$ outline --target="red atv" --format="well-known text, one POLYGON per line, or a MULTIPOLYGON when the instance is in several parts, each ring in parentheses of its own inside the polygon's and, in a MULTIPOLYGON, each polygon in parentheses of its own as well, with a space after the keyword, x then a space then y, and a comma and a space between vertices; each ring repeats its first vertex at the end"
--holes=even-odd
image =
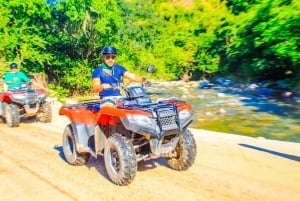
POLYGON ((47 91, 43 89, 30 89, 28 83, 23 83, 20 87, 0 93, 0 100, 2 108, 1 107, 2 115, 0 112, 0 118, 3 118, 9 127, 15 127, 19 126, 20 121, 21 117, 28 118, 38 117, 40 121, 46 123, 51 122, 52 118, 52 110, 50 102, 47 102, 47 91))
POLYGON ((124 88, 127 96, 119 100, 114 107, 106 106, 101 106, 102 101, 96 100, 86 101, 78 104, 63 106, 59 109, 59 114, 67 116, 70 120, 63 133, 63 151, 66 161, 72 165, 82 165, 86 164, 90 156, 97 158, 98 155, 103 155, 107 173, 112 182, 118 185, 126 185, 132 182, 136 174, 138 161, 147 160, 160 157, 164 157, 171 168, 179 171, 188 169, 194 162, 196 155, 196 144, 193 136, 188 127, 192 121, 192 108, 189 103, 173 99, 154 102, 147 96, 142 86, 124 88))

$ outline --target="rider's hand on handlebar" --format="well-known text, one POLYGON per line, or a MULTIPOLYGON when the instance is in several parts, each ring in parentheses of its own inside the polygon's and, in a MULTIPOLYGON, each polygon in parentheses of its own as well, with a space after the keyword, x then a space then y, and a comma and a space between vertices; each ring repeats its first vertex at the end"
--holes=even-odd
POLYGON ((151 82, 147 80, 145 84, 145 86, 150 87, 151 86, 151 82))
POLYGON ((144 86, 148 87, 151 86, 151 82, 144 77, 143 78, 143 82, 144 86))

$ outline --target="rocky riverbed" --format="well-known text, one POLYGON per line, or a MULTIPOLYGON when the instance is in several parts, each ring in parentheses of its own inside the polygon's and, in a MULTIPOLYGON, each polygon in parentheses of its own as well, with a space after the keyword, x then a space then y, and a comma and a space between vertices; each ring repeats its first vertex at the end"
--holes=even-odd
POLYGON ((257 137, 287 141, 300 142, 300 99, 296 96, 291 96, 291 92, 282 90, 280 92, 275 89, 265 87, 261 87, 253 84, 243 85, 223 85, 206 82, 189 82, 176 81, 172 82, 167 82, 155 83, 150 87, 146 89, 148 93, 154 100, 173 97, 192 103, 194 114, 194 121, 190 127, 222 132, 257 137))

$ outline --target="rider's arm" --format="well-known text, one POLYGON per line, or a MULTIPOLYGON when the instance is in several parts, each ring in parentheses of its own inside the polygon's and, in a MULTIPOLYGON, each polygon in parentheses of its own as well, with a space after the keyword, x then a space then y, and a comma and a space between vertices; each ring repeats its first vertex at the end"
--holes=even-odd
POLYGON ((99 67, 95 69, 92 74, 92 84, 93 92, 94 92, 98 93, 102 91, 101 83, 100 78, 100 69, 99 67))
POLYGON ((134 81, 144 83, 142 82, 146 82, 146 78, 139 76, 128 71, 127 70, 124 74, 124 77, 128 78, 134 81))
POLYGON ((21 72, 20 73, 19 71, 21 80, 25 82, 29 82, 31 80, 25 73, 21 72))
POLYGON ((93 78, 92 82, 93 80, 93 91, 97 93, 101 92, 102 91, 101 82, 99 78, 93 78))
POLYGON ((112 85, 103 83, 102 84, 99 78, 93 78, 93 92, 98 93, 102 91, 103 89, 107 89, 112 88, 112 85))
POLYGON ((11 73, 6 73, 4 78, 4 82, 7 84, 15 83, 13 81, 13 77, 11 73))

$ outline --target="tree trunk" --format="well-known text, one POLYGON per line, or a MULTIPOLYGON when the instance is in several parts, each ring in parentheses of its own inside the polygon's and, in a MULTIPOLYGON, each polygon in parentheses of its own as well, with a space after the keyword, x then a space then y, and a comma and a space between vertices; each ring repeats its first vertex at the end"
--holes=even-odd
POLYGON ((28 76, 30 77, 32 81, 31 82, 31 88, 34 89, 47 89, 47 84, 48 80, 46 75, 42 73, 33 73, 28 76))

